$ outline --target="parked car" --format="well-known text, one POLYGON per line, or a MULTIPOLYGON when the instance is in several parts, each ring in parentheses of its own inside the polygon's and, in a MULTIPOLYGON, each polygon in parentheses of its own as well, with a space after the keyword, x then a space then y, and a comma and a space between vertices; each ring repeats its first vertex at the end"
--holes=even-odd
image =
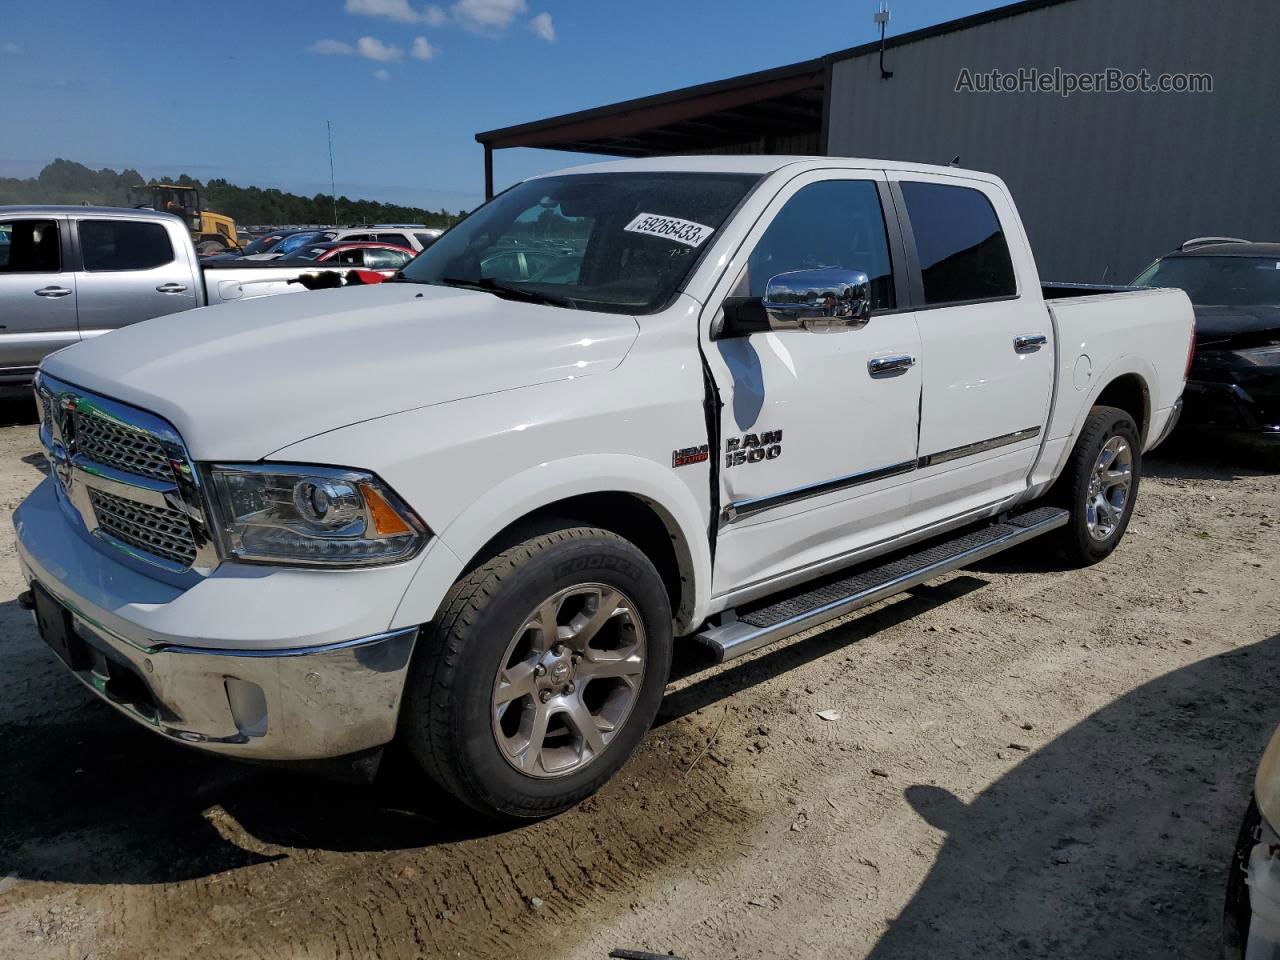
POLYGON ((279 259, 288 256, 308 243, 319 242, 327 242, 329 238, 326 233, 317 229, 307 229, 289 232, 272 243, 266 244, 258 251, 254 253, 246 253, 241 259, 252 261, 259 261, 279 259))
POLYGON ((1280 728, 1273 735, 1264 752, 1256 772, 1253 794, 1242 823, 1229 867, 1224 915, 1224 953, 1226 957, 1247 960, 1280 956, 1280 835, 1277 831, 1280 826, 1280 728))
POLYGON ((526 180, 481 207, 406 267, 395 283, 197 311, 186 322, 141 324, 46 358, 37 385, 52 473, 16 510, 18 558, 43 637, 76 676, 123 714, 164 735, 214 753, 258 759, 360 758, 366 772, 394 736, 443 788, 486 814, 540 818, 577 803, 619 771, 652 722, 664 694, 675 638, 692 638, 726 661, 1041 535, 1074 565, 1096 563, 1113 552, 1131 520, 1145 453, 1162 440, 1177 410, 1192 339, 1192 308, 1182 291, 1043 286, 1015 206, 999 178, 962 170, 853 159, 721 156, 616 161, 526 180), (534 235, 569 238, 581 261, 568 282, 541 282, 481 266, 534 235))
POLYGON ((439 231, 433 232, 428 228, 413 230, 405 228, 374 227, 370 228, 332 228, 322 231, 318 239, 322 242, 335 242, 348 243, 367 242, 389 244, 410 248, 416 253, 431 245, 439 235, 439 231))
POLYGON ((277 262, 284 263, 322 263, 365 268, 391 275, 403 267, 417 255, 411 248, 381 243, 365 243, 331 242, 306 245, 277 262))
POLYGON ((1254 243, 1226 238, 1208 238, 1191 241, 1152 264, 1133 282, 1140 287, 1178 287, 1187 293, 1195 309, 1197 345, 1186 388, 1183 421, 1192 428, 1205 428, 1234 439, 1276 447, 1280 444, 1280 243, 1254 243))
POLYGON ((304 290, 288 280, 316 267, 301 263, 281 266, 238 261, 210 264, 200 262, 185 224, 173 215, 144 210, 71 206, 0 206, 0 353, 0 390, 26 389, 41 359, 52 351, 132 323, 211 304, 304 290))

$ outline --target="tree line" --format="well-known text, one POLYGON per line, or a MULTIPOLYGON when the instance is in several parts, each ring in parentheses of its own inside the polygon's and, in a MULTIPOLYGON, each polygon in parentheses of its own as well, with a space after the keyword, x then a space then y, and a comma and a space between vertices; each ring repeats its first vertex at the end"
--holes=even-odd
MULTIPOLYGON (((0 178, 0 204, 80 204, 129 207, 148 202, 146 187, 148 181, 132 168, 118 172, 107 167, 95 171, 75 161, 56 159, 33 178, 0 178)), ((198 187, 203 209, 231 216, 239 225, 278 224, 326 224, 335 221, 333 196, 322 194, 308 197, 269 188, 242 187, 217 177, 205 183, 182 174, 172 178, 157 178, 161 182, 198 187)), ((374 201, 338 196, 336 223, 420 223, 434 227, 448 227, 465 215, 374 201)))

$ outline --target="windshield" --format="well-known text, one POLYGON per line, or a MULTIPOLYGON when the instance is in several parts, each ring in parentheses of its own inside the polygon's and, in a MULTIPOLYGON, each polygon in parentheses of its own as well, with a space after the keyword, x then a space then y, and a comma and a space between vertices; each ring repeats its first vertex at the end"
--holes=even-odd
POLYGON ((1135 280, 1134 285, 1148 287, 1176 287, 1185 291, 1195 306, 1280 306, 1280 259, 1274 258, 1224 256, 1203 256, 1199 257, 1170 257, 1154 264, 1135 280))
POLYGON ((278 246, 272 248, 271 252, 286 255, 309 243, 315 242, 320 236, 314 232, 308 232, 306 233, 294 234, 287 237, 280 242, 278 246))
POLYGON ((448 231, 403 270, 404 278, 414 282, 495 289, 606 312, 649 313, 664 308, 678 291, 716 232, 759 178, 754 175, 656 172, 570 175, 527 181, 505 192, 448 231))
POLYGON ((271 234, 259 238, 252 241, 243 248, 242 255, 251 255, 265 252, 275 243, 280 239, 280 234, 271 234))
POLYGON ((319 260, 325 254, 329 252, 332 248, 325 246, 309 247, 295 251, 291 255, 280 259, 311 261, 319 260))

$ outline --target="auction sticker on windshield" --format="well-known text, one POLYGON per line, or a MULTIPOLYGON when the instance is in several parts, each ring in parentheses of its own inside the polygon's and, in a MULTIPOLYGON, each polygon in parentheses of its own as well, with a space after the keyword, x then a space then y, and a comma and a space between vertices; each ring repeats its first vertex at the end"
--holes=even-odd
POLYGON ((629 232, 639 233, 671 240, 695 248, 699 247, 714 232, 714 228, 694 222, 678 218, 645 213, 640 213, 623 229, 629 232))

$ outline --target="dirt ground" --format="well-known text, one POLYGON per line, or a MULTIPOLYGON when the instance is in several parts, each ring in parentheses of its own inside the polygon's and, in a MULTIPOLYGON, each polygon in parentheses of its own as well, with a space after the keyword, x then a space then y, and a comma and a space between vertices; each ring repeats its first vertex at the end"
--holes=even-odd
POLYGON ((721 669, 686 653, 657 727, 622 775, 590 802, 552 821, 493 833, 394 762, 385 783, 363 788, 205 757, 133 728, 66 677, 14 600, 21 589, 7 516, 42 474, 30 409, 17 405, 0 431, 0 775, 0 958, 500 957, 600 960, 616 947, 704 958, 1217 957, 1224 874, 1257 757, 1280 716, 1280 477, 1242 454, 1213 464, 1179 451, 1149 460, 1135 521, 1117 554, 1089 571, 1057 570, 1032 546, 721 669))

